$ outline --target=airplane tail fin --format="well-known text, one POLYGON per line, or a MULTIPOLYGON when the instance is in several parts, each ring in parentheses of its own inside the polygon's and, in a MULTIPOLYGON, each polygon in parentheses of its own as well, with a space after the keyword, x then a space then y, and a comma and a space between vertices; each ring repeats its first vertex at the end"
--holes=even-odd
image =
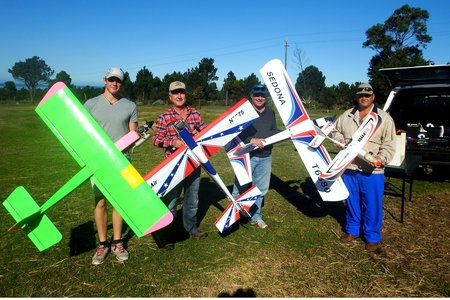
POLYGON ((37 248, 42 251, 58 243, 62 238, 62 234, 45 214, 41 213, 40 207, 26 190, 24 187, 17 187, 3 203, 8 212, 9 212, 17 223, 15 225, 8 229, 8 231, 23 229, 28 236, 37 248))
POLYGON ((236 221, 240 219, 240 209, 245 210, 248 214, 251 207, 255 202, 258 198, 262 196, 260 191, 255 184, 252 187, 235 199, 235 203, 231 202, 229 204, 223 212, 215 222, 216 227, 218 228, 219 232, 223 232, 233 225, 236 221), (239 204, 240 208, 236 206, 239 204))
POLYGON ((250 162, 250 156, 248 152, 240 153, 244 144, 239 138, 240 137, 236 137, 225 145, 225 150, 234 172, 236 177, 238 180, 240 185, 244 185, 252 181, 251 169, 250 162))
POLYGON ((332 130, 334 127, 334 122, 330 121, 329 121, 323 125, 322 128, 313 124, 314 129, 316 130, 317 134, 309 144, 310 147, 316 148, 320 146, 324 140, 332 130))

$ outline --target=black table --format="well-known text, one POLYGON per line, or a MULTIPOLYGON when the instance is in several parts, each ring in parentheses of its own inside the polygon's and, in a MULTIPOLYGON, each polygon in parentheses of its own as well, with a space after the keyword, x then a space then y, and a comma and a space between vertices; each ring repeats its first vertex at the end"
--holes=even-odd
POLYGON ((400 166, 391 166, 389 165, 385 167, 385 177, 387 178, 387 182, 385 184, 385 194, 398 197, 401 197, 401 211, 400 222, 403 223, 404 214, 404 210, 406 195, 405 197, 406 187, 406 183, 410 184, 409 185, 409 201, 412 201, 413 174, 414 171, 422 161, 422 157, 420 155, 412 154, 407 153, 404 160, 400 166), (402 182, 401 192, 395 191, 395 186, 388 182, 390 178, 401 178, 402 182))

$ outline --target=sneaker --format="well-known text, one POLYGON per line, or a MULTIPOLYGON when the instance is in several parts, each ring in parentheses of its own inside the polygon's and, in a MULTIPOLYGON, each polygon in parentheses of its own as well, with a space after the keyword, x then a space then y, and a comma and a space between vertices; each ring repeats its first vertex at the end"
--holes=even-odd
POLYGON ((168 251, 174 250, 174 246, 175 247, 174 243, 168 243, 164 245, 163 248, 168 251))
POLYGON ((209 235, 205 232, 203 232, 199 230, 198 231, 190 235, 192 237, 190 238, 201 239, 205 238, 209 235))
POLYGON ((129 256, 129 254, 127 250, 125 248, 122 241, 117 243, 112 243, 111 246, 111 252, 115 255, 117 260, 119 261, 123 261, 128 260, 129 256))
POLYGON ((98 265, 102 264, 105 260, 107 256, 110 251, 110 247, 106 245, 100 245, 97 250, 95 254, 92 258, 92 264, 94 265, 98 265))
POLYGON ((261 219, 256 221, 251 221, 250 224, 262 229, 266 229, 270 227, 261 219))

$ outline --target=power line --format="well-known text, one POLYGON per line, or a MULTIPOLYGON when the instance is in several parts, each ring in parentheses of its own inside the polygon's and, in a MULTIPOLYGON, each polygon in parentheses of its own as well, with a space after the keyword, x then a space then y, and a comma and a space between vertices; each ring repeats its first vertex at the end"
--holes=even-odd
POLYGON ((285 46, 285 61, 284 65, 286 66, 284 66, 287 71, 287 48, 289 47, 287 38, 286 37, 284 48, 285 46))

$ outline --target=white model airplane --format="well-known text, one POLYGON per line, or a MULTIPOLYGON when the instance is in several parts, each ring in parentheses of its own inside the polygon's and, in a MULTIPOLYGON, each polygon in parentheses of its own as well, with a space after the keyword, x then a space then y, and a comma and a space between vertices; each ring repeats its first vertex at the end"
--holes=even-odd
POLYGON ((266 139, 266 143, 272 143, 290 138, 294 144, 305 166, 321 197, 325 201, 341 201, 347 198, 349 194, 341 178, 332 181, 319 177, 331 161, 330 156, 325 148, 321 143, 315 148, 309 145, 315 139, 318 134, 314 127, 314 123, 309 117, 281 61, 277 59, 273 59, 266 64, 260 70, 263 79, 270 93, 271 97, 286 128, 286 130, 266 139))
MULTIPOLYGON (((238 134, 252 123, 259 116, 249 101, 244 98, 228 110, 194 137, 191 136, 184 124, 180 123, 173 124, 178 134, 185 144, 164 160, 156 167, 147 174, 144 178, 153 189, 159 197, 163 196, 182 181, 198 167, 202 166, 207 173, 214 181, 224 193, 230 202, 220 217, 216 220, 215 224, 219 231, 222 232, 230 227, 236 221, 240 218, 240 214, 250 218, 248 210, 262 193, 259 190, 256 186, 252 186, 247 192, 234 199, 217 173, 209 161, 208 158, 235 138, 238 134)), ((248 160, 248 156, 243 158, 248 160)))
POLYGON ((320 178, 331 180, 337 180, 346 169, 348 166, 357 156, 379 167, 381 166, 381 162, 369 153, 367 153, 363 148, 367 141, 370 139, 382 122, 382 118, 374 112, 372 110, 365 118, 352 137, 349 142, 345 145, 335 140, 332 141, 344 148, 335 156, 333 160, 322 174, 320 174, 320 178))

